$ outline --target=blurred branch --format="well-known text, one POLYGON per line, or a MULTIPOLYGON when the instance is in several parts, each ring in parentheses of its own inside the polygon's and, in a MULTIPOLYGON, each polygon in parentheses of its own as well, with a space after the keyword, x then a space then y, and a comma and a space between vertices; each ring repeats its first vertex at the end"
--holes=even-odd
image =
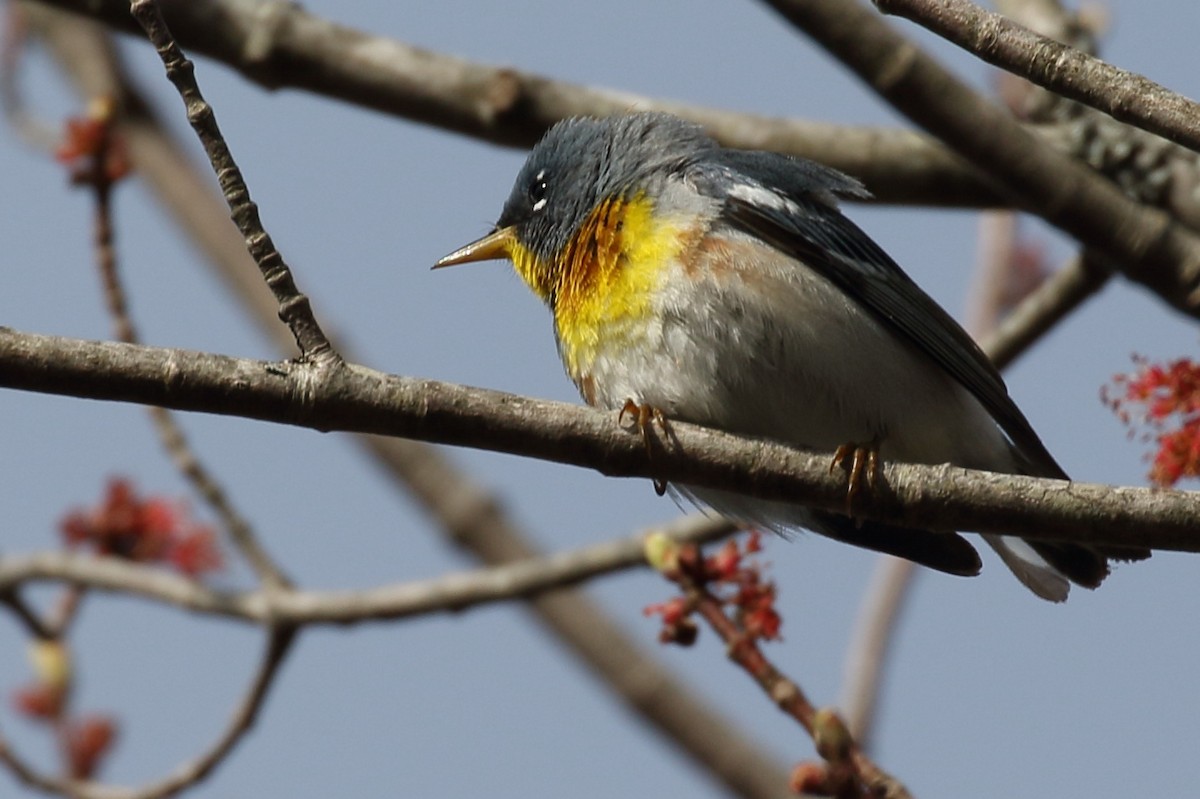
MULTIPOLYGON (((747 149, 771 149, 817 160, 860 177, 880 201, 932 205, 1006 206, 989 181, 961 159, 924 135, 900 129, 857 127, 751 115, 564 82, 510 68, 488 66, 417 48, 322 19, 294 4, 272 0, 163 0, 160 7, 182 46, 225 63, 266 88, 298 88, 506 146, 529 147, 551 124, 572 115, 607 115, 641 108, 668 111, 702 124, 725 145, 747 149)), ((45 0, 27 6, 52 6, 96 19, 126 33, 136 32, 124 0, 45 0)))
POLYGON ((850 733, 865 751, 871 750, 877 708, 884 675, 884 667, 891 649, 898 623, 907 605, 914 579, 920 573, 915 563, 888 555, 882 555, 877 558, 852 629, 843 668, 843 682, 840 701, 850 733))
POLYGON ((196 759, 182 765, 171 776, 139 788, 129 788, 104 785, 94 782, 49 777, 41 774, 12 751, 4 738, 0 735, 0 759, 17 779, 28 787, 44 792, 80 799, 165 799, 201 781, 227 756, 253 725, 282 663, 295 639, 295 628, 272 624, 263 658, 245 695, 237 706, 227 727, 209 749, 196 759))
POLYGON ((909 19, 970 52, 984 61, 1018 75, 1042 87, 1106 113, 1116 119, 1160 136, 1200 153, 1200 103, 1173 92, 1141 75, 1117 68, 1099 59, 1033 31, 1001 15, 987 11, 965 0, 873 0, 880 11, 909 19))
POLYGON ((702 543, 726 536, 738 528, 726 520, 694 515, 634 535, 563 553, 546 555, 432 579, 354 591, 309 591, 285 587, 239 592, 222 591, 164 569, 120 559, 60 552, 0 557, 0 598, 27 584, 49 581, 141 597, 196 613, 263 625, 275 623, 298 627, 318 625, 347 625, 420 616, 438 612, 458 613, 483 604, 522 599, 580 583, 605 574, 645 565, 644 539, 651 532, 667 535, 678 543, 702 543))
MULTIPOLYGON (((331 372, 306 363, 253 361, 206 353, 20 333, 0 327, 0 386, 67 396, 136 403, 241 417, 330 431, 363 432, 479 448, 592 468, 610 476, 644 477, 725 489, 763 498, 797 502, 837 512, 845 510, 845 475, 829 473, 830 453, 812 454, 764 440, 748 439, 684 423, 673 423, 671 439, 657 442, 652 458, 637 432, 618 425, 613 414, 583 407, 428 380, 394 376, 351 364, 331 372)), ((1112 487, 974 471, 954 467, 887 464, 881 489, 856 506, 856 515, 913 527, 1011 533, 1034 539, 1200 552, 1200 493, 1112 487)))
MULTIPOLYGON (((1042 336, 1103 286, 1111 274, 1086 257, 1076 258, 1055 272, 997 323, 1003 304, 1005 275, 1010 275, 1015 251, 1016 217, 1008 212, 993 212, 982 219, 980 276, 972 293, 968 326, 981 341, 981 347, 999 369, 1006 368, 1042 336)), ((857 614, 843 670, 842 704, 850 731, 863 747, 868 750, 886 661, 902 611, 919 570, 911 562, 880 555, 857 614)))
POLYGON ((6 606, 25 627, 27 632, 36 639, 47 640, 55 638, 55 631, 48 625, 41 618, 22 598, 15 588, 0 588, 0 603, 6 606))
MULTIPOLYGON (((123 142, 115 132, 114 95, 98 95, 104 100, 88 104, 93 108, 87 121, 97 133, 90 152, 83 154, 87 163, 75 173, 73 183, 90 187, 95 200, 94 223, 94 242, 105 305, 113 324, 115 340, 139 344, 139 337, 129 309, 127 294, 120 273, 112 221, 112 196, 114 188, 126 169, 123 142)), ((263 548, 249 523, 235 508, 220 483, 199 459, 171 412, 162 408, 150 407, 149 412, 154 428, 165 451, 194 489, 217 514, 230 538, 262 582, 274 586, 288 585, 288 579, 263 548)))
POLYGON ((6 121, 27 144, 41 150, 52 151, 58 143, 59 131, 57 127, 40 118, 32 111, 20 89, 19 77, 21 73, 20 65, 28 44, 28 31, 22 5, 10 1, 0 10, 2 31, 0 42, 0 108, 6 121))
POLYGON ((981 346, 1001 370, 1014 361, 1042 336, 1106 284, 1112 273, 1094 258, 1085 254, 1074 258, 1047 278, 1040 288, 1025 299, 1014 309, 987 335, 981 338, 981 346))
POLYGON ((1166 214, 1128 199, 1107 180, 1039 141, 1007 113, 976 93, 867 8, 850 0, 767 0, 772 7, 840 59, 891 104, 982 169, 1018 201, 1019 205, 1067 232, 1108 259, 1130 279, 1148 286, 1172 305, 1190 316, 1200 316, 1200 240, 1166 214))

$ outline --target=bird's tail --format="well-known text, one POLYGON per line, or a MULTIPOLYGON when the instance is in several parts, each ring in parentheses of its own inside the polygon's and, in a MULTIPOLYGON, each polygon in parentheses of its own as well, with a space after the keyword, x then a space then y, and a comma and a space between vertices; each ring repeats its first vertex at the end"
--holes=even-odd
POLYGON ((1015 536, 1005 535, 983 535, 984 538, 1018 579, 1038 596, 1053 602, 1062 602, 1067 598, 1071 582, 1090 589, 1098 587, 1110 571, 1109 559, 1124 560, 1140 560, 1150 557, 1150 549, 1126 548, 1099 550, 1077 544, 1027 541, 1015 536))

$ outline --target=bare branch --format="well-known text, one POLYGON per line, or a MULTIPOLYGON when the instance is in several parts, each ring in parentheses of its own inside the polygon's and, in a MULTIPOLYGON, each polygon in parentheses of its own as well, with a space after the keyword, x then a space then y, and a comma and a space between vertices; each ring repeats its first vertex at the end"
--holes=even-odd
POLYGON ((187 118, 206 150, 234 221, 245 240, 247 248, 279 303, 279 315, 292 332, 303 357, 325 367, 336 367, 341 361, 313 315, 309 300, 296 286, 291 271, 262 225, 256 204, 251 200, 248 188, 217 125, 214 111, 204 99, 195 80, 193 64, 185 57, 172 37, 154 0, 132 0, 130 10, 154 45, 164 65, 167 76, 179 93, 187 110, 187 118))
POLYGON ((45 640, 49 640, 55 637, 55 631, 25 602, 16 589, 0 589, 0 604, 7 606, 24 626, 29 634, 35 638, 45 640))
POLYGON ((1042 87, 1106 113, 1118 120, 1158 135, 1200 153, 1200 103, 1173 92, 1141 75, 1118 68, 1067 45, 1036 33, 999 14, 987 11, 965 0, 873 0, 882 13, 902 16, 934 32, 989 63, 1018 75, 1042 87))
POLYGON ((1103 287, 1113 273, 1094 258, 1084 255, 1073 259, 1048 278, 1039 289, 1029 296, 1001 321, 992 332, 981 340, 981 346, 999 368, 1003 368, 1014 361, 1045 333, 1103 287))
MULTIPOLYGON (((507 146, 528 147, 552 124, 571 115, 606 115, 636 109, 664 110, 698 122, 726 145, 746 149, 770 149, 811 158, 860 177, 880 201, 911 204, 992 206, 1007 205, 988 180, 940 144, 919 133, 897 129, 859 127, 733 113, 721 109, 668 101, 632 93, 572 84, 507 67, 495 67, 425 50, 321 19, 295 4, 266 0, 164 0, 159 5, 181 45, 229 65, 267 88, 299 88, 507 146)), ((136 31, 123 0, 46 0, 45 4, 89 16, 127 33, 136 31)))
POLYGON ((263 657, 247 692, 235 709, 227 727, 209 749, 193 760, 182 765, 174 773, 160 781, 138 789, 122 791, 105 787, 91 795, 83 791, 81 799, 164 799, 196 784, 209 775, 232 751, 254 724, 283 662, 296 638, 297 629, 281 624, 272 624, 263 657))
POLYGON ((845 660, 840 706, 845 714, 847 727, 863 749, 870 752, 876 713, 884 668, 898 622, 907 604, 913 582, 919 571, 913 562, 882 554, 878 557, 855 621, 845 660))
MULTIPOLYGON (((646 477, 731 490, 758 497, 798 502, 834 511, 844 510, 844 479, 828 472, 829 454, 808 454, 773 442, 748 439, 683 423, 674 424, 671 441, 661 443, 651 458, 637 433, 618 426, 611 414, 577 406, 427 380, 391 376, 353 364, 332 372, 303 363, 253 361, 203 353, 19 333, 0 327, 0 386, 54 394, 147 404, 297 425, 325 431, 364 432, 481 448, 593 468, 611 476, 646 477)), ((1016 533, 1028 538, 1200 552, 1200 493, 1123 488, 972 471, 951 466, 886 465, 884 488, 857 508, 858 515, 914 527, 1016 533)))
POLYGON ((863 5, 846 0, 767 0, 778 12, 833 53, 894 106, 986 172, 1024 207, 1108 258, 1130 279, 1148 286, 1176 308, 1192 316, 1200 316, 1200 240, 1167 214, 1132 202, 1104 178, 1042 143, 1006 112, 979 95, 863 5))
POLYGON ((529 598, 545 591, 567 587, 608 573, 644 565, 644 538, 652 532, 666 535, 680 543, 702 543, 730 535, 738 526, 722 519, 693 515, 638 534, 565 553, 530 558, 502 565, 415 582, 353 591, 310 591, 288 588, 267 588, 244 592, 220 591, 161 568, 116 558, 52 552, 33 555, 0 557, 0 598, 28 583, 54 581, 97 590, 135 595, 197 613, 264 625, 274 622, 295 627, 315 625, 344 625, 404 618, 439 612, 459 612, 483 604, 529 598))
POLYGON ((244 697, 237 706, 227 727, 209 749, 194 760, 182 765, 171 775, 157 782, 137 788, 104 785, 96 782, 65 779, 42 775, 25 763, 0 736, 0 759, 20 781, 28 787, 44 792, 82 799, 165 799, 201 781, 229 754, 254 723, 282 663, 295 639, 295 628, 275 624, 270 630, 264 656, 244 697))

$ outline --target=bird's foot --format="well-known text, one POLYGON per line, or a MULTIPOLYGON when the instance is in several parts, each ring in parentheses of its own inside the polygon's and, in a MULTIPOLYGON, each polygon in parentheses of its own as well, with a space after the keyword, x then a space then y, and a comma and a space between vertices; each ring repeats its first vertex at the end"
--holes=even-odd
POLYGON ((829 470, 831 474, 838 468, 846 468, 848 472, 846 499, 846 515, 853 517, 854 500, 863 489, 864 480, 868 489, 874 491, 880 481, 882 464, 879 454, 878 440, 865 444, 844 443, 838 447, 830 463, 829 470))
MULTIPOLYGON (((623 425, 627 416, 631 418, 641 434, 648 458, 653 460, 652 432, 651 428, 656 424, 665 436, 669 437, 671 433, 670 422, 661 410, 647 403, 640 403, 628 398, 620 410, 617 423, 623 425)), ((656 495, 661 496, 666 493, 667 481, 655 476, 652 480, 656 495)))

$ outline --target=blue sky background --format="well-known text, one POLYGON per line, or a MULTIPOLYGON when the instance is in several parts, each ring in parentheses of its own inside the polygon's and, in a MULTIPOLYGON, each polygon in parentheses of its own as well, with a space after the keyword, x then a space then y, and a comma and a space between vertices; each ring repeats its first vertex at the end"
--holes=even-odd
MULTIPOLYGON (((1200 697, 1194 682, 1200 647, 1195 556, 1158 554, 1148 563, 1120 568, 1103 588, 1056 607, 1033 598, 991 557, 976 580, 923 574, 902 627, 884 698, 875 755, 920 797, 1187 795, 1200 780, 1200 697)), ((306 633, 287 663, 255 731, 195 797, 256 796, 719 796, 722 792, 611 700, 517 605, 500 605, 453 616, 306 633)), ((484 231, 497 214, 524 155, 305 94, 262 91, 220 65, 199 59, 198 76, 272 233, 321 319, 375 368, 575 402, 557 359, 547 314, 506 265, 494 264, 430 273, 433 260, 484 231)), ((759 4, 690 0, 597 3, 309 0, 308 11, 413 44, 584 83, 754 112, 862 124, 903 124, 835 63, 759 4)), ((429 577, 467 566, 346 437, 194 414, 182 422, 285 569, 307 588, 352 588, 429 577)), ((130 599, 89 597, 72 640, 80 673, 78 707, 119 713, 123 734, 104 777, 123 784, 157 778, 207 744, 221 729, 260 653, 257 632, 130 599)), ((1163 359, 1196 352, 1196 329, 1139 289, 1117 280, 1010 370, 1011 392, 1065 468, 1080 480, 1143 484, 1143 452, 1099 400, 1099 388, 1137 352, 1163 359)), ((129 475, 146 493, 185 493, 140 408, 0 391, 0 551, 13 554, 58 546, 57 522, 69 508, 96 502, 109 475, 129 475)), ((22 330, 92 338, 109 337, 90 248, 90 197, 67 188, 63 169, 0 130, 0 239, 3 245, 0 323, 22 330)), ((268 358, 276 355, 135 181, 117 193, 118 246, 136 321, 146 343, 268 358)), ((576 547, 677 516, 647 484, 511 457, 455 449, 454 460, 502 497, 507 508, 547 550, 576 547)), ((766 550, 779 584, 785 641, 768 652, 820 704, 836 702, 849 630, 875 556, 810 535, 766 550)), ((707 630, 693 650, 660 649, 641 608, 672 593, 656 576, 639 573, 604 579, 587 589, 638 638, 784 763, 812 757, 811 744, 732 666, 707 630)), ((943 305, 960 317, 974 264, 978 215, 968 212, 853 207, 848 210, 943 305)), ((1192 97, 1200 94, 1193 47, 1200 6, 1179 0, 1153 5, 1113 2, 1104 55, 1192 97)), ((34 56, 21 77, 26 93, 47 117, 57 119, 79 108, 41 56, 34 56)), ((124 40, 132 68, 201 157, 150 48, 124 40)), ((23 631, 6 613, 0 616, 0 695, 28 680, 23 631)), ((0 722, 29 758, 49 769, 50 742, 4 707, 0 722)), ((899 22, 983 87, 987 68, 899 22)), ((2 773, 0 795, 26 795, 2 773)), ((243 585, 247 574, 235 570, 217 581, 243 585)), ((1070 256, 1066 243, 1048 239, 1057 259, 1070 256)))

